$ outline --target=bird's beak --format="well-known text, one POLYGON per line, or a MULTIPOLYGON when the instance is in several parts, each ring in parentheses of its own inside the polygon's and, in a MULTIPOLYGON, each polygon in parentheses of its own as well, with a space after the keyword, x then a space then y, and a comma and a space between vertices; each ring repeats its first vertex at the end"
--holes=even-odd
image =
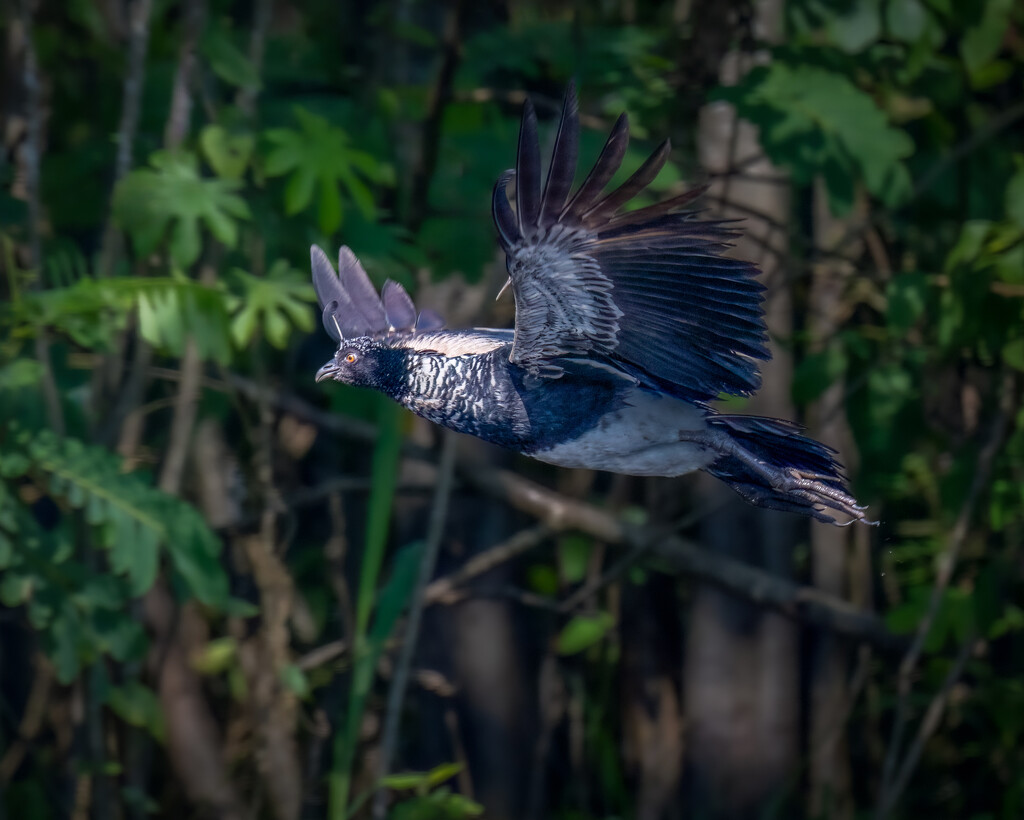
POLYGON ((332 359, 318 370, 315 377, 315 381, 318 383, 333 376, 340 368, 339 368, 332 359))

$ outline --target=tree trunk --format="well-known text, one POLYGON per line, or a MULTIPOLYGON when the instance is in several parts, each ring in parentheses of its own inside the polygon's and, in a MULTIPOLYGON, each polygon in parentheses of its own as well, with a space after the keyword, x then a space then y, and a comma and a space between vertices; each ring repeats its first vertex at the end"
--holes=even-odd
MULTIPOLYGON (((716 588, 697 587, 690 615, 684 683, 688 723, 688 780, 691 815, 703 818, 753 818, 775 808, 797 767, 799 740, 798 634, 794 625, 775 613, 767 613, 716 588)), ((759 262, 769 289, 765 317, 773 339, 788 338, 792 332, 792 305, 782 261, 788 239, 774 220, 785 220, 789 210, 788 185, 762 153, 755 128, 738 119, 732 106, 717 101, 702 110, 697 144, 703 166, 711 173, 725 175, 742 162, 743 177, 721 176, 711 188, 711 197, 722 200, 721 216, 744 218, 744 237, 737 242, 736 255, 759 262), (764 219, 750 217, 752 212, 771 216, 764 219)), ((791 553, 803 525, 798 517, 749 507, 721 483, 709 479, 703 483, 706 504, 713 510, 700 530, 706 547, 786 575, 791 572, 791 553)), ((791 418, 792 361, 789 353, 774 344, 773 359, 762 368, 764 386, 748 408, 750 413, 791 418)), ((782 24, 780 0, 762 0, 756 4, 754 23, 758 40, 776 40, 782 24)), ((720 74, 723 83, 733 83, 765 55, 731 53, 723 61, 720 74)))
MULTIPOLYGON (((815 629, 812 636, 809 717, 810 811, 812 815, 847 820, 853 815, 850 766, 845 727, 849 696, 847 691, 848 647, 829 631, 815 629)), ((815 266, 809 299, 808 327, 812 353, 823 351, 842 325, 844 292, 849 278, 854 272, 852 264, 836 258, 827 258, 815 266)), ((848 592, 848 567, 852 530, 814 523, 811 530, 812 579, 815 586, 835 596, 846 596, 848 592)), ((843 409, 844 382, 840 380, 830 385, 809 410, 809 424, 812 435, 850 458, 853 444, 843 409)), ((830 251, 848 231, 850 221, 863 218, 856 212, 846 219, 835 218, 830 212, 824 182, 820 179, 815 183, 813 209, 815 247, 830 251)))

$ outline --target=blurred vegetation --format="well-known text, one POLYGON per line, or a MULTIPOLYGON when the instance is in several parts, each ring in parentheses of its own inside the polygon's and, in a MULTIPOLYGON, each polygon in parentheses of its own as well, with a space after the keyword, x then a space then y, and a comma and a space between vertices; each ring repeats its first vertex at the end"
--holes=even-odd
MULTIPOLYGON (((845 719, 855 816, 873 816, 907 717, 916 725, 938 708, 889 817, 1010 818, 1024 817, 1024 33, 1024 6, 1011 0, 787 0, 781 41, 758 42, 752 2, 580 3, 307 2, 6 0, 0 18, 0 294, 0 817, 368 817, 375 783, 389 791, 391 818, 513 817, 516 811, 472 795, 489 756, 453 740, 419 742, 453 707, 410 697, 395 768, 422 773, 378 775, 379 723, 422 557, 435 472, 416 486, 406 462, 439 459, 423 427, 401 455, 412 421, 375 397, 311 379, 332 348, 321 328, 306 264, 310 244, 351 246, 379 285, 387 276, 418 288, 438 306, 453 292, 470 306, 499 286, 489 205, 491 185, 513 160, 522 92, 532 93, 549 121, 569 77, 582 88, 583 157, 595 156, 616 114, 628 110, 635 138, 623 168, 634 169, 655 140, 672 135, 676 162, 655 184, 661 194, 701 177, 695 156, 699 107, 727 102, 758 128, 763 151, 788 178, 793 212, 771 214, 789 242, 777 288, 790 288, 796 308, 792 334, 776 341, 797 358, 791 396, 803 411, 838 384, 856 449, 845 453, 858 495, 879 519, 867 602, 894 632, 920 638, 921 660, 872 655, 845 719), (857 269, 834 303, 837 331, 812 344, 807 303, 816 265, 844 259, 857 269), (847 232, 826 249, 814 241, 814 186, 847 232), (722 86, 717 66, 729 53, 757 53, 756 68, 722 86), (209 765, 199 752, 211 737, 218 742, 209 765)), ((539 817, 638 817, 635 763, 623 749, 630 730, 616 710, 627 634, 621 627, 629 588, 659 576, 685 601, 688 583, 656 558, 639 558, 572 613, 529 604, 565 598, 615 562, 598 539, 570 533, 513 564, 531 655, 522 675, 533 681, 548 656, 561 668, 559 696, 580 707, 581 721, 557 730, 539 817)), ((801 771, 779 786, 781 816, 849 816, 811 807, 801 771)), ((600 480, 583 497, 640 523, 651 519, 637 488, 624 506, 600 480)), ((449 559, 490 545, 444 538, 449 559)), ((535 691, 520 698, 532 727, 545 707, 535 691)), ((488 316, 454 303, 448 313, 482 323, 488 316)), ((672 803, 664 817, 707 816, 672 803)))

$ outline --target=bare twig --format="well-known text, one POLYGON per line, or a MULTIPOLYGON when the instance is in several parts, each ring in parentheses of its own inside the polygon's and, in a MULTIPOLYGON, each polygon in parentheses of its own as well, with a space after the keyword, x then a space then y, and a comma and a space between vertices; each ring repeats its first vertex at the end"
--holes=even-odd
POLYGON ((184 35, 180 48, 172 95, 169 117, 165 126, 164 139, 164 146, 172 151, 178 148, 187 136, 193 97, 191 89, 199 40, 205 23, 206 11, 206 0, 186 0, 184 15, 184 35))
POLYGON ((883 798, 875 816, 881 820, 889 816, 906 788, 927 742, 938 728, 944 714, 952 690, 962 675, 977 641, 972 633, 963 643, 940 688, 930 703, 924 717, 899 769, 883 798))
POLYGON ((447 576, 437 579, 429 584, 425 592, 424 599, 427 604, 441 603, 446 604, 454 603, 462 597, 458 588, 469 581, 514 558, 534 548, 551 536, 553 530, 543 525, 538 525, 521 531, 502 542, 472 557, 457 571, 447 576))
MULTIPOLYGON (((158 483, 161 490, 174 494, 180 493, 189 445, 195 422, 202 375, 202 363, 197 343, 193 338, 188 338, 181 362, 179 388, 174 400, 174 409, 166 452, 158 483)), ((215 277, 215 267, 207 262, 199 279, 205 284, 211 285, 215 277)))
MULTIPOLYGON (((32 35, 33 24, 30 0, 21 0, 18 5, 20 29, 23 41, 23 67, 22 80, 25 96, 26 136, 21 149, 24 169, 25 193, 27 202, 30 267, 34 271, 33 288, 43 289, 43 264, 41 230, 43 216, 40 189, 40 169, 42 146, 42 106, 37 56, 32 35)), ((49 425, 61 437, 65 430, 63 412, 50 358, 49 336, 45 328, 39 327, 34 339, 34 350, 42 372, 41 383, 49 425)))
POLYGON ((42 728, 55 678, 53 667, 47 658, 41 654, 37 654, 34 662, 35 672, 27 700, 17 728, 17 736, 13 739, 0 760, 0 786, 8 784, 18 770, 30 744, 42 728))
POLYGON ((348 645, 343 640, 335 640, 314 649, 297 659, 296 666, 303 671, 307 672, 327 664, 343 656, 348 650, 348 645))
POLYGON ((906 767, 897 765, 902 749, 903 734, 908 720, 909 699, 917 667, 941 605, 943 596, 952 578, 979 496, 989 480, 995 458, 1003 444, 1014 409, 1016 381, 1012 374, 1006 373, 1003 377, 998 409, 987 440, 979 453, 972 482, 945 547, 938 560, 936 575, 926 610, 918 626, 917 632, 900 665, 898 676, 898 696, 895 719, 883 769, 877 817, 883 819, 895 804, 897 795, 893 794, 896 784, 896 773, 906 767))
MULTIPOLYGON (((252 27, 250 32, 249 53, 249 59, 257 76, 261 73, 265 48, 266 33, 269 25, 272 9, 272 0, 256 0, 252 27)), ((258 94, 258 86, 247 86, 240 89, 236 98, 239 109, 248 117, 252 117, 255 112, 255 106, 258 94)))
MULTIPOLYGON (((132 163, 132 150, 139 116, 149 38, 152 0, 135 0, 127 5, 129 18, 128 67, 125 75, 121 118, 117 134, 117 150, 113 183, 117 184, 128 173, 132 163)), ((122 235, 113 224, 113 220, 108 218, 103 237, 99 268, 99 276, 109 276, 121 250, 122 235)))
POLYGON ((429 187, 434 176, 439 152, 444 112, 452 98, 455 75, 462 58, 462 18, 466 4, 465 0, 450 0, 445 14, 442 63, 428 105, 428 112, 423 127, 420 156, 412 175, 412 185, 406 222, 410 229, 416 231, 427 215, 429 187))
MULTIPOLYGON (((438 481, 432 506, 423 555, 420 561, 419 574, 410 605, 405 631, 389 692, 378 762, 378 782, 388 774, 396 746, 403 702, 419 634, 427 587, 435 568, 445 525, 454 477, 456 438, 454 433, 445 430, 438 474, 438 481)), ((373 813, 375 820, 383 820, 387 814, 388 790, 379 788, 374 798, 373 813)))
POLYGON ((648 545, 652 551, 681 571, 711 582, 754 603, 774 609, 790 617, 828 628, 848 638, 869 643, 888 653, 904 651, 906 644, 905 639, 890 632, 879 618, 835 597, 810 587, 800 585, 751 566, 704 549, 692 542, 655 531, 648 527, 630 525, 595 507, 560 495, 507 471, 479 470, 465 474, 467 479, 481 490, 506 501, 514 507, 535 516, 554 530, 574 529, 587 533, 608 543, 631 546, 648 545))
POLYGON ((583 585, 562 601, 559 607, 562 612, 571 613, 602 589, 612 583, 624 574, 641 558, 650 550, 650 544, 642 543, 631 547, 628 552, 616 561, 607 571, 583 585))
MULTIPOLYGON (((607 543, 633 545, 654 541, 651 549, 681 571, 706 579, 754 603, 776 609, 794 618, 831 629, 851 639, 867 642, 886 652, 903 652, 908 644, 905 639, 888 631, 880 619, 847 602, 809 587, 796 584, 738 561, 725 558, 680 538, 662 537, 645 528, 629 526, 607 512, 578 501, 567 499, 540 486, 507 472, 486 469, 462 472, 463 476, 481 489, 538 518, 552 531, 575 529, 591 534, 607 543)), ((357 440, 374 441, 377 430, 372 424, 338 414, 321 411, 293 394, 270 391, 272 403, 325 430, 357 440)), ((229 381, 241 390, 257 392, 263 388, 233 374, 229 381)), ((428 458, 429 451, 407 442, 403 447, 404 454, 428 458)))

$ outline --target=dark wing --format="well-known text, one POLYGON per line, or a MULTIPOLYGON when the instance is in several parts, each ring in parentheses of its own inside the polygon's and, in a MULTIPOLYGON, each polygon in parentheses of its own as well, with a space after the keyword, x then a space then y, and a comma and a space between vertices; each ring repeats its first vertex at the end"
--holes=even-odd
POLYGON ((652 181, 667 160, 670 144, 664 143, 622 186, 603 197, 604 189, 621 164, 628 141, 628 123, 624 114, 616 123, 593 169, 574 195, 566 202, 576 170, 579 126, 575 88, 568 87, 547 180, 542 190, 536 115, 528 100, 523 114, 516 168, 500 177, 493 196, 493 213, 516 301, 515 341, 510 359, 537 376, 558 377, 564 372, 564 359, 593 356, 606 357, 669 392, 691 400, 710 400, 722 393, 749 394, 761 384, 756 361, 770 358, 761 304, 763 288, 753 264, 722 256, 736 232, 721 222, 697 221, 693 213, 680 210, 703 192, 700 188, 643 209, 620 213, 620 209, 652 181), (516 178, 516 205, 514 210, 505 189, 516 178))
POLYGON ((331 337, 338 341, 364 336, 378 336, 393 332, 433 331, 444 327, 444 321, 435 311, 427 310, 417 313, 411 298, 400 284, 390 280, 386 281, 379 296, 365 271, 351 250, 344 246, 340 248, 338 271, 334 270, 326 254, 318 246, 311 246, 311 259, 313 283, 322 310, 323 325, 331 337))

